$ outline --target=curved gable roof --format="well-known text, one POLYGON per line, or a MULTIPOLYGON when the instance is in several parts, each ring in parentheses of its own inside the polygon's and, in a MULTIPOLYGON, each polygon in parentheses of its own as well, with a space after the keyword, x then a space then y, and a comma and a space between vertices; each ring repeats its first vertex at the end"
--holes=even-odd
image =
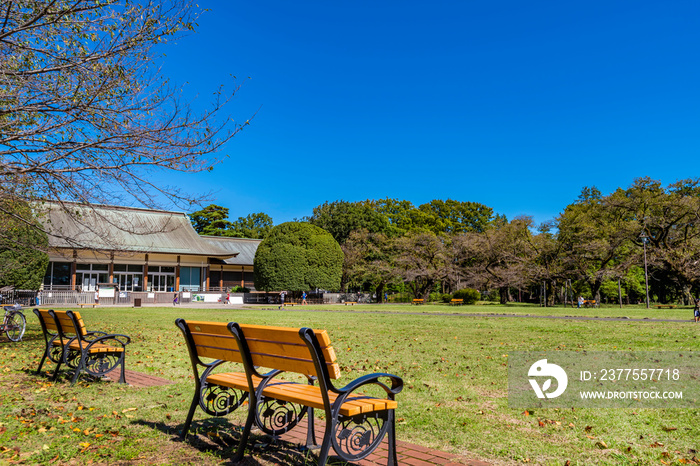
POLYGON ((45 203, 43 213, 39 213, 40 219, 49 235, 49 246, 55 248, 67 248, 146 253, 160 253, 190 255, 205 255, 224 259, 236 256, 238 252, 230 248, 225 248, 204 240, 193 228, 187 215, 183 213, 115 206, 93 205, 89 206, 71 203, 45 203))

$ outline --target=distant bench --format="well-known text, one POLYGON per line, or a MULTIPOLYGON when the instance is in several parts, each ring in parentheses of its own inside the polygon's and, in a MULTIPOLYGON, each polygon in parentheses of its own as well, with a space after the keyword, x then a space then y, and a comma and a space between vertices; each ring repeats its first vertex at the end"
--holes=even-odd
POLYGON ((452 305, 462 305, 463 303, 463 299, 452 299, 449 304, 452 305))
POLYGON ((48 359, 58 364, 51 379, 55 380, 63 363, 75 371, 71 383, 75 384, 80 374, 84 372, 94 377, 102 377, 119 367, 120 371, 119 383, 125 383, 125 349, 131 340, 127 335, 110 334, 100 331, 87 331, 79 312, 41 309, 33 309, 39 319, 46 345, 43 355, 36 373, 40 374, 44 362, 48 359))
POLYGON ((419 305, 424 304, 424 299, 413 299, 411 304, 419 305))
POLYGON ((597 307, 597 303, 596 300, 584 300, 583 302, 583 306, 586 307, 597 307))
POLYGON ((194 396, 180 437, 184 439, 189 431, 197 405, 210 415, 224 416, 247 402, 248 415, 233 462, 238 462, 243 458, 248 438, 254 423, 262 431, 271 436, 278 436, 294 427, 307 415, 307 448, 316 446, 313 409, 323 409, 326 425, 317 465, 325 466, 331 447, 344 461, 354 462, 371 454, 388 434, 388 465, 397 465, 395 430, 395 410, 398 406, 394 396, 404 388, 401 377, 386 373, 377 373, 365 375, 338 388, 330 380, 340 378, 340 367, 326 331, 307 328, 290 328, 215 322, 186 321, 177 318, 176 323, 184 335, 190 355, 195 384, 194 396), (383 389, 386 398, 366 396, 356 390, 366 386, 377 386, 383 389), (277 377, 286 373, 306 376, 307 383, 285 381, 277 377), (244 371, 231 372, 230 363, 242 363, 244 371), (258 371, 265 367, 270 372, 258 371))
POLYGON ((658 309, 666 308, 670 309, 674 309, 678 306, 675 305, 669 304, 660 304, 654 306, 658 309))
POLYGON ((82 308, 86 306, 90 306, 94 308, 97 306, 99 306, 99 303, 78 303, 77 305, 81 307, 79 308, 82 308))
POLYGON ((347 301, 343 303, 346 305, 354 305, 358 303, 356 302, 347 301))

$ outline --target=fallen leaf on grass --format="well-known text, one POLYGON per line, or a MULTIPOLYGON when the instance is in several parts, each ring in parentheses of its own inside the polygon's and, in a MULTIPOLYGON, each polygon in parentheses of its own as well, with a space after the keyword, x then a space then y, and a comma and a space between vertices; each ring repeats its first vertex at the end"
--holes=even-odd
POLYGON ((595 443, 596 446, 601 449, 608 449, 608 448, 607 444, 603 441, 599 441, 595 443))
POLYGON ((662 430, 666 432, 669 432, 677 430, 677 428, 675 427, 662 427, 662 430))
POLYGON ((127 408, 123 410, 122 409, 122 413, 130 412, 133 411, 135 411, 139 408, 127 408))

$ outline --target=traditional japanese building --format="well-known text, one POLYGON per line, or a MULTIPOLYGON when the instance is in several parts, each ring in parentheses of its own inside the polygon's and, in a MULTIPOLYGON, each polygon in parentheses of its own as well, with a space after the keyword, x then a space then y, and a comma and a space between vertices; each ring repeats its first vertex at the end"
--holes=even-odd
POLYGON ((193 228, 187 215, 179 212, 111 206, 85 206, 67 203, 62 205, 49 204, 46 212, 40 219, 49 232, 50 261, 43 285, 43 290, 72 290, 84 292, 93 291, 102 284, 110 284, 122 292, 166 293, 181 292, 224 292, 234 286, 241 286, 253 290, 253 262, 260 240, 223 237, 200 236, 193 228))

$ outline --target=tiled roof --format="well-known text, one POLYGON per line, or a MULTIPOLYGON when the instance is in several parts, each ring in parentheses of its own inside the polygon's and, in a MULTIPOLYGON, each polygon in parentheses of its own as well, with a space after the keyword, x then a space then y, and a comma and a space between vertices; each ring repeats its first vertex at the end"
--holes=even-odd
POLYGON ((124 207, 98 205, 88 206, 70 203, 45 203, 37 209, 42 223, 49 232, 49 246, 56 248, 70 248, 109 251, 123 251, 145 253, 161 253, 191 255, 202 255, 227 259, 237 255, 238 251, 230 245, 225 247, 198 235, 186 214, 175 212, 124 207))
POLYGON ((207 236, 202 236, 202 238, 214 246, 228 250, 232 252, 236 251, 238 254, 234 257, 224 259, 224 263, 231 265, 253 265, 255 254, 259 245, 262 240, 258 239, 235 238, 229 237, 207 236))

